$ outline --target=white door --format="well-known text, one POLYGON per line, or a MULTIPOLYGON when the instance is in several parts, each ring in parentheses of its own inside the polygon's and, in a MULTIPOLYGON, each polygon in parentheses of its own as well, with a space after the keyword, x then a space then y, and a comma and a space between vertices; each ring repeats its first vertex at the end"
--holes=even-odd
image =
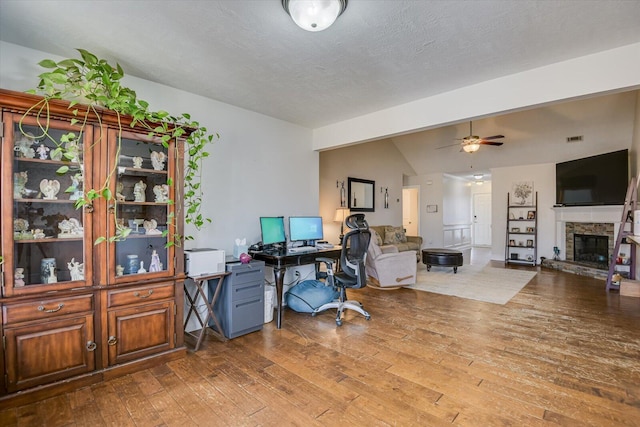
POLYGON ((473 245, 478 246, 491 246, 491 193, 480 193, 473 195, 473 245))
POLYGON ((403 227, 406 231, 406 234, 412 236, 419 236, 419 187, 405 187, 403 190, 403 227))

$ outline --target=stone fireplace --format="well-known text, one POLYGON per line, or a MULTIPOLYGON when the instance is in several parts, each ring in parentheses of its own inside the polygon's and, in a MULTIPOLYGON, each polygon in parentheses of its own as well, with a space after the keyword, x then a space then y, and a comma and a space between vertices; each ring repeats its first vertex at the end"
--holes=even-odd
POLYGON ((566 239, 565 243, 566 251, 566 260, 598 268, 607 269, 609 261, 612 257, 615 243, 614 236, 614 223, 576 222, 570 221, 565 223, 565 231, 566 239))
MULTIPOLYGON (((556 233, 555 244, 560 252, 560 260, 557 265, 551 267, 578 274, 589 275, 593 277, 606 278, 607 270, 614 251, 615 241, 620 226, 623 206, 593 206, 589 207, 554 207, 556 223, 556 233), (578 239, 578 248, 576 248, 576 235, 578 239), (605 256, 604 262, 601 257, 605 256)), ((557 264, 550 260, 552 264, 557 264)))

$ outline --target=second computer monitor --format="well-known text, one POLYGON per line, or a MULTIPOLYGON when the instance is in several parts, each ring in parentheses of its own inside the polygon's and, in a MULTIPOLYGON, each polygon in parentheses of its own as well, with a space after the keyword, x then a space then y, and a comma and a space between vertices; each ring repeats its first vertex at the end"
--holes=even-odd
POLYGON ((322 217, 318 216, 293 216, 289 218, 289 236, 291 241, 300 241, 305 242, 304 245, 314 245, 316 241, 323 239, 323 230, 322 217))

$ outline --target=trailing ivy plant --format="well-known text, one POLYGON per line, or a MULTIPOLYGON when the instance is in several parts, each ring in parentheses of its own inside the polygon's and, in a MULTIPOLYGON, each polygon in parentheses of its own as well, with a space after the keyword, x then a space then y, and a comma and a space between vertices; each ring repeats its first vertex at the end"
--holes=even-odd
MULTIPOLYGON (((82 134, 91 114, 100 119, 99 109, 105 108, 115 112, 119 126, 116 159, 119 155, 124 115, 133 118, 129 126, 146 128, 150 137, 160 138, 165 149, 174 138, 185 138, 185 170, 176 172, 184 174, 184 220, 198 229, 211 220, 201 214, 202 195, 201 186, 201 172, 202 162, 209 154, 205 147, 220 136, 210 133, 187 113, 174 116, 165 111, 151 111, 148 102, 137 98, 135 91, 122 85, 121 81, 125 74, 120 65, 113 66, 84 49, 78 49, 81 58, 66 59, 58 62, 48 59, 41 61, 38 65, 49 70, 39 75, 40 80, 36 88, 27 92, 43 96, 41 101, 30 108, 25 115, 36 115, 41 134, 33 137, 50 139, 57 145, 50 155, 62 156, 69 160, 77 159, 77 153, 66 148, 76 146, 82 139, 82 134), (49 104, 50 100, 65 100, 70 102, 69 106, 74 116, 70 124, 79 126, 79 133, 71 132, 64 134, 59 141, 49 135, 49 104)), ((115 166, 98 188, 84 189, 82 197, 76 201, 75 208, 81 208, 101 197, 109 201, 114 199, 111 189, 111 182, 117 170, 115 166)), ((165 236, 171 231, 174 238, 167 241, 168 246, 181 243, 182 239, 191 240, 192 236, 177 235, 176 215, 168 218, 169 228, 163 232, 165 236)), ((111 242, 124 240, 132 230, 116 222, 116 233, 107 240, 111 242)), ((56 171, 62 175, 69 171, 68 166, 63 166, 56 171)), ((96 239, 95 244, 105 241, 105 236, 96 239)), ((173 182, 169 179, 167 184, 173 187, 173 182)), ((85 151, 93 147, 82 147, 85 151)), ((175 208, 182 209, 182 205, 175 208)))

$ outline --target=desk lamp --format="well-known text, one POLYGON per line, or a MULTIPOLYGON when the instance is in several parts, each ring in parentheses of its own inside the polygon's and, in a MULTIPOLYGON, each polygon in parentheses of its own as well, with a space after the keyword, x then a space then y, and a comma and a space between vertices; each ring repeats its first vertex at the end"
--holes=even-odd
POLYGON ((345 220, 350 214, 350 209, 345 207, 340 207, 336 209, 336 210, 334 218, 334 222, 340 222, 341 224, 340 229, 339 244, 342 244, 342 242, 344 235, 344 226, 345 220))

